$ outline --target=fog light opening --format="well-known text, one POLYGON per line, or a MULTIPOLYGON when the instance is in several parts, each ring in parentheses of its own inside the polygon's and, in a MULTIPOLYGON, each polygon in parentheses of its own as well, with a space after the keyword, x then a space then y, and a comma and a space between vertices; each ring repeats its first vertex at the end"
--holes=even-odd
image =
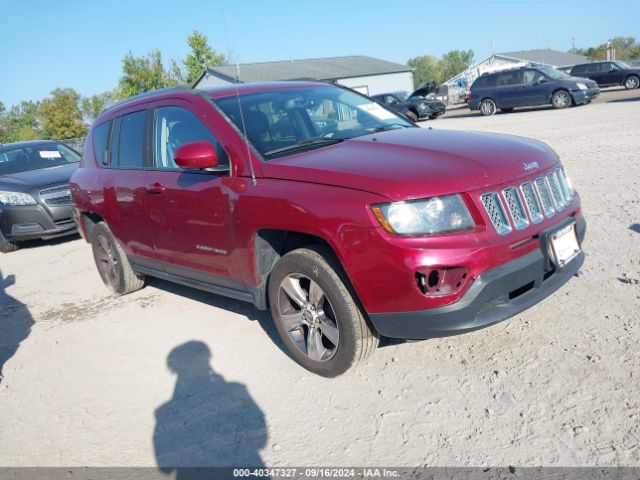
POLYGON ((465 267, 437 267, 433 268, 426 268, 416 272, 415 275, 418 288, 424 294, 428 296, 437 296, 450 294, 454 293, 462 288, 468 276, 468 269, 465 267))

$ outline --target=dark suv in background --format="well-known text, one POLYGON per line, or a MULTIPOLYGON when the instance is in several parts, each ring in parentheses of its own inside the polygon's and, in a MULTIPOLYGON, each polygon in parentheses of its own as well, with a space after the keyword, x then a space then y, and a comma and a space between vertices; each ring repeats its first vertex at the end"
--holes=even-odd
POLYGON ((18 249, 20 241, 38 238, 51 238, 76 232, 76 227, 72 213, 69 180, 73 172, 77 169, 80 159, 80 154, 66 145, 53 141, 30 141, 0 145, 0 252, 6 253, 18 249))
POLYGON ((441 115, 445 112, 446 108, 443 102, 436 100, 427 99, 420 96, 416 96, 414 91, 410 96, 408 92, 400 91, 399 92, 385 93, 372 96, 371 98, 386 107, 405 116, 414 122, 419 120, 434 119, 441 115))
POLYGON ((570 106, 589 102, 599 95, 599 88, 594 81, 582 78, 573 77, 551 67, 522 67, 483 75, 477 78, 471 87, 468 99, 468 105, 471 110, 480 110, 482 115, 493 115, 499 108, 503 112, 507 113, 518 107, 534 106, 551 104, 555 108, 565 108, 570 106))
POLYGON ((635 89, 640 87, 640 67, 634 67, 622 61, 604 61, 578 65, 571 69, 570 74, 574 76, 588 78, 594 81, 601 87, 622 85, 627 89, 635 89))

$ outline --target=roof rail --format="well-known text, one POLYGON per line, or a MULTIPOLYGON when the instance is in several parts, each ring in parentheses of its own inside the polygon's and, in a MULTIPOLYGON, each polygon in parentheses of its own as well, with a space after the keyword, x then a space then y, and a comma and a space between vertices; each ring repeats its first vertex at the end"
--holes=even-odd
POLYGON ((178 86, 176 87, 166 87, 149 91, 126 98, 103 110, 100 114, 101 115, 128 104, 143 98, 157 94, 162 93, 178 92, 193 91, 191 87, 185 86, 178 86))

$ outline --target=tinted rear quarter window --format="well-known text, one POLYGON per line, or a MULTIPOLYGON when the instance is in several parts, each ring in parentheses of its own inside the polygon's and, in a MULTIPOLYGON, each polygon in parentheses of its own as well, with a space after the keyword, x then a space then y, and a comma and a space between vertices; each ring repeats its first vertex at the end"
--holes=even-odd
POLYGON ((108 159, 106 154, 110 131, 112 122, 108 121, 94 128, 93 133, 93 143, 96 161, 100 164, 107 164, 108 159))
POLYGON ((580 74, 585 73, 586 69, 586 65, 578 65, 574 67, 573 68, 571 71, 572 74, 580 74))
POLYGON ((146 116, 146 111, 139 111, 121 117, 120 133, 118 155, 118 166, 123 167, 142 167, 145 150, 146 116))
POLYGON ((483 75, 477 79, 473 86, 475 88, 492 88, 496 86, 496 81, 497 75, 493 74, 483 75))

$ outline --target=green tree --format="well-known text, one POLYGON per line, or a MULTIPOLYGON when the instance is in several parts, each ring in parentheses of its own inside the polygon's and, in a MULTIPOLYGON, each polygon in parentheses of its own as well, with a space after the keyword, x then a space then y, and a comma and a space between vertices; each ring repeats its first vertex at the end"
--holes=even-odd
POLYGON ((119 92, 115 89, 110 91, 88 97, 82 97, 80 106, 84 119, 90 123, 98 117, 102 111, 116 103, 119 99, 119 92))
POLYGON ((162 61, 162 56, 160 50, 154 50, 143 56, 135 58, 130 51, 124 58, 122 64, 122 75, 119 80, 119 91, 122 98, 127 98, 147 91, 176 85, 179 79, 176 78, 175 73, 170 70, 165 68, 162 61))
MULTIPOLYGON (((614 37, 610 42, 615 51, 617 59, 625 60, 640 59, 640 45, 634 37, 614 37)), ((571 53, 587 56, 591 60, 606 60, 607 56, 607 50, 609 41, 594 47, 582 48, 575 48, 570 50, 571 53)))
POLYGON ((408 60, 407 64, 414 69, 413 75, 414 79, 414 84, 416 87, 425 82, 430 82, 432 81, 439 85, 445 80, 441 61, 435 57, 430 55, 416 57, 408 60))
POLYGON ((3 113, 0 114, 0 142, 6 143, 24 140, 28 140, 42 137, 42 133, 38 122, 37 113, 39 105, 38 102, 28 101, 22 101, 20 104, 12 106, 7 112, 3 107, 3 113))
POLYGON ((185 68, 184 80, 188 84, 195 82, 204 69, 227 63, 227 59, 225 55, 217 52, 209 45, 207 36, 195 30, 186 40, 191 50, 182 62, 185 68))
POLYGON ((51 92, 51 97, 47 98, 41 102, 37 111, 37 115, 43 130, 44 134, 47 138, 60 139, 66 139, 80 137, 86 135, 87 131, 87 127, 83 122, 82 113, 80 107, 81 96, 72 88, 58 88, 51 92))
POLYGON ((442 58, 442 68, 445 81, 466 70, 472 63, 474 54, 473 50, 454 50, 444 54, 442 58))

